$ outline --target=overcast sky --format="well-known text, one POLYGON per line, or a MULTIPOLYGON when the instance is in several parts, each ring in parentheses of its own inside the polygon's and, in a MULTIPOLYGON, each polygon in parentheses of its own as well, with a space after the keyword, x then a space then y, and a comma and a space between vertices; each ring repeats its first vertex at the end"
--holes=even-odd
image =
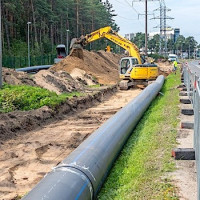
MULTIPOLYGON (((173 28, 180 28, 181 35, 184 35, 185 37, 192 36, 196 39, 199 44, 200 42, 200 0, 165 0, 166 6, 172 11, 167 12, 167 16, 173 17, 173 20, 167 20, 167 25, 173 28)), ((113 3, 113 8, 118 16, 114 17, 115 21, 119 25, 120 29, 120 34, 124 36, 127 32, 128 33, 144 32, 144 15, 140 15, 139 20, 138 19, 138 14, 144 14, 145 6, 144 0, 141 2, 132 2, 132 0, 109 0, 112 5, 113 3)), ((159 16, 159 11, 153 11, 159 7, 159 1, 149 1, 148 4, 149 15, 148 26, 148 32, 155 32, 160 30, 153 27, 159 26, 159 20, 149 20, 151 18, 159 16)))

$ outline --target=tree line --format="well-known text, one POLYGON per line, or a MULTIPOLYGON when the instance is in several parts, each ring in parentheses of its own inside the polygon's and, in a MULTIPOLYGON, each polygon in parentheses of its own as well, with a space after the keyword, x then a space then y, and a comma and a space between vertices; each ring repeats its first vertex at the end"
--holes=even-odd
MULTIPOLYGON (((186 37, 185 37, 182 35, 180 35, 175 42, 173 39, 168 39, 167 44, 167 50, 169 53, 173 53, 180 54, 184 52, 191 53, 195 52, 195 48, 200 47, 197 42, 192 36, 186 37)), ((154 35, 153 38, 148 41, 148 47, 149 51, 156 52, 154 53, 159 53, 160 41, 160 35, 156 34, 158 35, 154 35)), ((138 33, 136 33, 135 37, 131 40, 140 48, 144 48, 145 44, 145 34, 140 32, 138 33)), ((162 42, 162 46, 164 47, 164 42, 162 42)))
MULTIPOLYGON (((111 26, 115 30, 120 30, 113 19, 113 16, 116 16, 111 3, 107 0, 104 1, 100 0, 22 0, 18 1, 14 0, 2 0, 2 35, 3 55, 27 55, 27 47, 28 27, 27 22, 31 22, 30 26, 30 34, 31 54, 33 55, 46 54, 55 52, 55 46, 59 44, 66 44, 67 36, 67 30, 69 30, 69 40, 75 37, 79 37, 105 26, 111 26)), ((96 47, 100 47, 99 43, 96 47)))

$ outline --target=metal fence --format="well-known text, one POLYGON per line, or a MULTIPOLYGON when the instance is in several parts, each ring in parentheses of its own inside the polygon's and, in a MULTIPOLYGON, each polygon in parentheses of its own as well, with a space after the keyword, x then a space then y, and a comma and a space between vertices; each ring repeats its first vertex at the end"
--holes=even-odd
MULTIPOLYGON (((28 67, 28 58, 26 57, 17 57, 3 56, 2 62, 3 66, 4 67, 17 69, 16 68, 28 67)), ((42 65, 50 65, 54 63, 54 58, 56 58, 56 55, 51 54, 51 55, 34 56, 31 56, 30 58, 30 62, 31 66, 42 65)))
POLYGON ((191 66, 188 64, 184 64, 183 67, 183 69, 184 83, 187 89, 187 94, 192 103, 193 108, 194 112, 194 143, 195 155, 197 171, 198 196, 198 199, 200 199, 200 152, 199 154, 200 150, 200 75, 197 68, 195 71, 195 66, 191 66))

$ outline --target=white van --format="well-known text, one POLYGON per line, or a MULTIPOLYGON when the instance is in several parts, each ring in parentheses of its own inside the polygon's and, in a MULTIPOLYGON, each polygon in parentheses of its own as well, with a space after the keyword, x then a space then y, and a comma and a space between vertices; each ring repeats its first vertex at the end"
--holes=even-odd
POLYGON ((169 54, 168 59, 168 61, 172 62, 176 60, 178 61, 178 56, 175 54, 169 54))

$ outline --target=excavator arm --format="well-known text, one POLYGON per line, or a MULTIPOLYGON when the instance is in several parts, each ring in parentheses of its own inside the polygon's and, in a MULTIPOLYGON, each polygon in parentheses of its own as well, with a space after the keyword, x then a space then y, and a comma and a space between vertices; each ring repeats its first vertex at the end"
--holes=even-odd
POLYGON ((87 36, 82 36, 78 39, 73 40, 73 44, 71 44, 71 46, 72 48, 74 44, 80 44, 83 46, 87 45, 89 43, 93 42, 102 38, 106 38, 114 43, 118 45, 129 52, 129 56, 134 57, 138 60, 138 64, 142 64, 141 58, 139 52, 139 50, 136 45, 118 34, 117 32, 113 31, 111 27, 108 26, 108 27, 101 28, 91 33, 86 35, 87 36))

